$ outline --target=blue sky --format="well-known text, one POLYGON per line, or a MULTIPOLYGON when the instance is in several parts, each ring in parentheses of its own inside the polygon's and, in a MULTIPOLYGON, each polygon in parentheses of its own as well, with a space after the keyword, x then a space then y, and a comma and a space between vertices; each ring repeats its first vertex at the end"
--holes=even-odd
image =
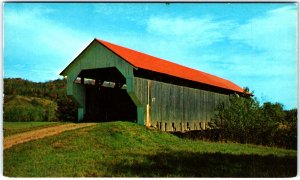
POLYGON ((260 102, 266 101, 283 103, 286 109, 295 108, 297 103, 297 4, 293 3, 176 3, 167 4, 163 3, 15 3, 4 3, 4 77, 20 77, 34 81, 45 81, 60 78, 59 74, 95 37, 196 69, 219 76, 232 81, 242 87, 248 87, 252 90, 260 102))

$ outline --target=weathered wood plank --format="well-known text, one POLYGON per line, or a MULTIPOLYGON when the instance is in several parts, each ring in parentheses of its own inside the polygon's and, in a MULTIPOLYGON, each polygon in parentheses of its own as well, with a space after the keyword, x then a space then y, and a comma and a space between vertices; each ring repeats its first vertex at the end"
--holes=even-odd
MULTIPOLYGON (((170 84, 157 81, 151 80, 150 91, 150 113, 151 125, 155 127, 161 128, 163 130, 172 131, 176 129, 176 131, 196 130, 204 128, 213 116, 216 106, 221 102, 225 102, 228 97, 227 95, 211 92, 203 90, 170 84)), ((138 97, 143 104, 146 111, 147 99, 147 79, 139 78, 135 77, 135 91, 138 97)))

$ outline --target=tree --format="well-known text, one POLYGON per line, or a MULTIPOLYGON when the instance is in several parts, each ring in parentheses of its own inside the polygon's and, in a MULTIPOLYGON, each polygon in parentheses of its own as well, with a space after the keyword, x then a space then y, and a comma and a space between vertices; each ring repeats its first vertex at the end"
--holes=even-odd
MULTIPOLYGON (((272 143, 272 139, 276 130, 278 126, 278 122, 283 120, 284 118, 283 106, 278 103, 273 104, 271 103, 265 103, 261 108, 259 103, 255 97, 253 96, 246 95, 242 97, 236 94, 229 96, 229 102, 226 104, 221 104, 217 107, 215 116, 212 119, 211 123, 209 124, 212 128, 219 129, 220 134, 222 139, 234 141, 242 143, 248 143, 263 144, 267 145, 272 143)), ((249 92, 249 89, 245 89, 245 92, 249 92)))
MULTIPOLYGON (((66 92, 66 86, 67 84, 66 79, 59 79, 42 83, 38 83, 26 80, 19 78, 4 78, 4 93, 7 97, 7 95, 20 95, 30 97, 36 97, 48 99, 53 101, 57 103, 58 107, 53 112, 53 107, 48 107, 44 109, 44 119, 48 121, 52 121, 56 119, 54 116, 60 118, 57 120, 64 121, 76 121, 77 108, 76 104, 69 98, 67 97, 66 92)), ((35 99, 33 99, 32 106, 39 106, 39 102, 35 99)), ((7 110, 5 117, 8 117, 9 112, 7 110)), ((4 107, 8 105, 4 102, 4 107)), ((22 118, 17 118, 20 120, 22 118)))

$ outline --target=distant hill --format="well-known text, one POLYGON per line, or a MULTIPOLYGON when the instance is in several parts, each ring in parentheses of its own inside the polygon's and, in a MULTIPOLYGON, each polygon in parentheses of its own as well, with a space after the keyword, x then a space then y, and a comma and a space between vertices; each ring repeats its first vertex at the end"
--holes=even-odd
POLYGON ((47 98, 53 100, 59 97, 60 96, 65 96, 66 89, 66 85, 67 83, 65 79, 62 80, 60 79, 44 82, 34 82, 20 78, 5 78, 4 81, 4 94, 7 95, 19 95, 36 97, 47 98))
POLYGON ((59 79, 42 83, 40 82, 34 82, 20 78, 4 78, 4 121, 76 121, 77 108, 75 103, 66 94, 66 84, 67 84, 65 79, 59 79))
POLYGON ((44 99, 46 98, 29 97, 18 95, 7 95, 6 97, 5 95, 4 101, 7 107, 12 106, 17 106, 21 105, 28 106, 47 106, 55 102, 51 101, 53 100, 44 99))
POLYGON ((42 98, 33 97, 29 97, 18 95, 6 95, 4 98, 4 120, 7 121, 56 121, 57 119, 56 113, 57 107, 57 103, 51 100, 46 99, 42 98))

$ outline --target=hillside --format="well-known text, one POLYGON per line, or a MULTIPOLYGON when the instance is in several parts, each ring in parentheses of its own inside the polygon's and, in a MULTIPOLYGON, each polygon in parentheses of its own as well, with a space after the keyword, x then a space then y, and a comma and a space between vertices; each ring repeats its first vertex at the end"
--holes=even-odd
POLYGON ((297 165, 296 151, 267 147, 251 145, 245 145, 229 143, 216 143, 200 141, 193 141, 179 138, 169 133, 147 128, 134 123, 124 122, 110 122, 108 123, 100 123, 95 126, 66 132, 58 135, 18 145, 4 151, 3 155, 4 159, 4 176, 19 177, 91 177, 291 177, 296 175, 297 169, 297 165))
POLYGON ((17 95, 8 95, 4 97, 4 103, 5 103, 7 107, 14 106, 20 106, 18 105, 26 106, 30 106, 34 107, 35 106, 39 106, 44 107, 42 106, 47 106, 53 103, 53 101, 46 99, 42 98, 32 97, 17 95))
POLYGON ((66 80, 63 80, 59 79, 51 81, 43 82, 34 82, 20 78, 4 78, 4 94, 7 95, 19 95, 36 97, 52 99, 52 100, 57 98, 57 97, 65 95, 66 80))
MULTIPOLYGON (((33 110, 32 106, 34 106, 35 110, 38 108, 36 107, 40 105, 44 108, 46 104, 50 104, 46 102, 52 102, 56 104, 54 116, 50 120, 69 121, 75 121, 76 119, 77 109, 76 105, 66 94, 66 81, 64 78, 63 80, 59 79, 51 81, 43 82, 34 82, 26 80, 19 78, 4 78, 4 107, 16 105, 21 105, 24 107, 27 105, 31 108, 26 108, 26 111, 33 110), (10 104, 6 104, 11 100, 9 99, 13 99, 10 104), (34 99, 32 103, 31 101, 34 99)), ((12 121, 25 121, 29 121, 28 117, 25 117, 25 120, 23 116, 19 116, 12 121)), ((43 119, 39 118, 39 121, 49 121, 49 119, 43 119)), ((4 108, 4 113, 9 114, 6 110, 8 109, 4 108)), ((4 118, 4 121, 11 121, 10 119, 4 118)), ((31 118, 31 122, 36 120, 31 118)), ((34 114, 36 112, 30 112, 34 114)), ((24 108, 21 108, 23 110, 24 110, 24 108)))
POLYGON ((57 120, 56 117, 57 104, 53 101, 47 99, 34 97, 30 97, 17 95, 8 95, 4 96, 4 121, 53 121, 57 120))

